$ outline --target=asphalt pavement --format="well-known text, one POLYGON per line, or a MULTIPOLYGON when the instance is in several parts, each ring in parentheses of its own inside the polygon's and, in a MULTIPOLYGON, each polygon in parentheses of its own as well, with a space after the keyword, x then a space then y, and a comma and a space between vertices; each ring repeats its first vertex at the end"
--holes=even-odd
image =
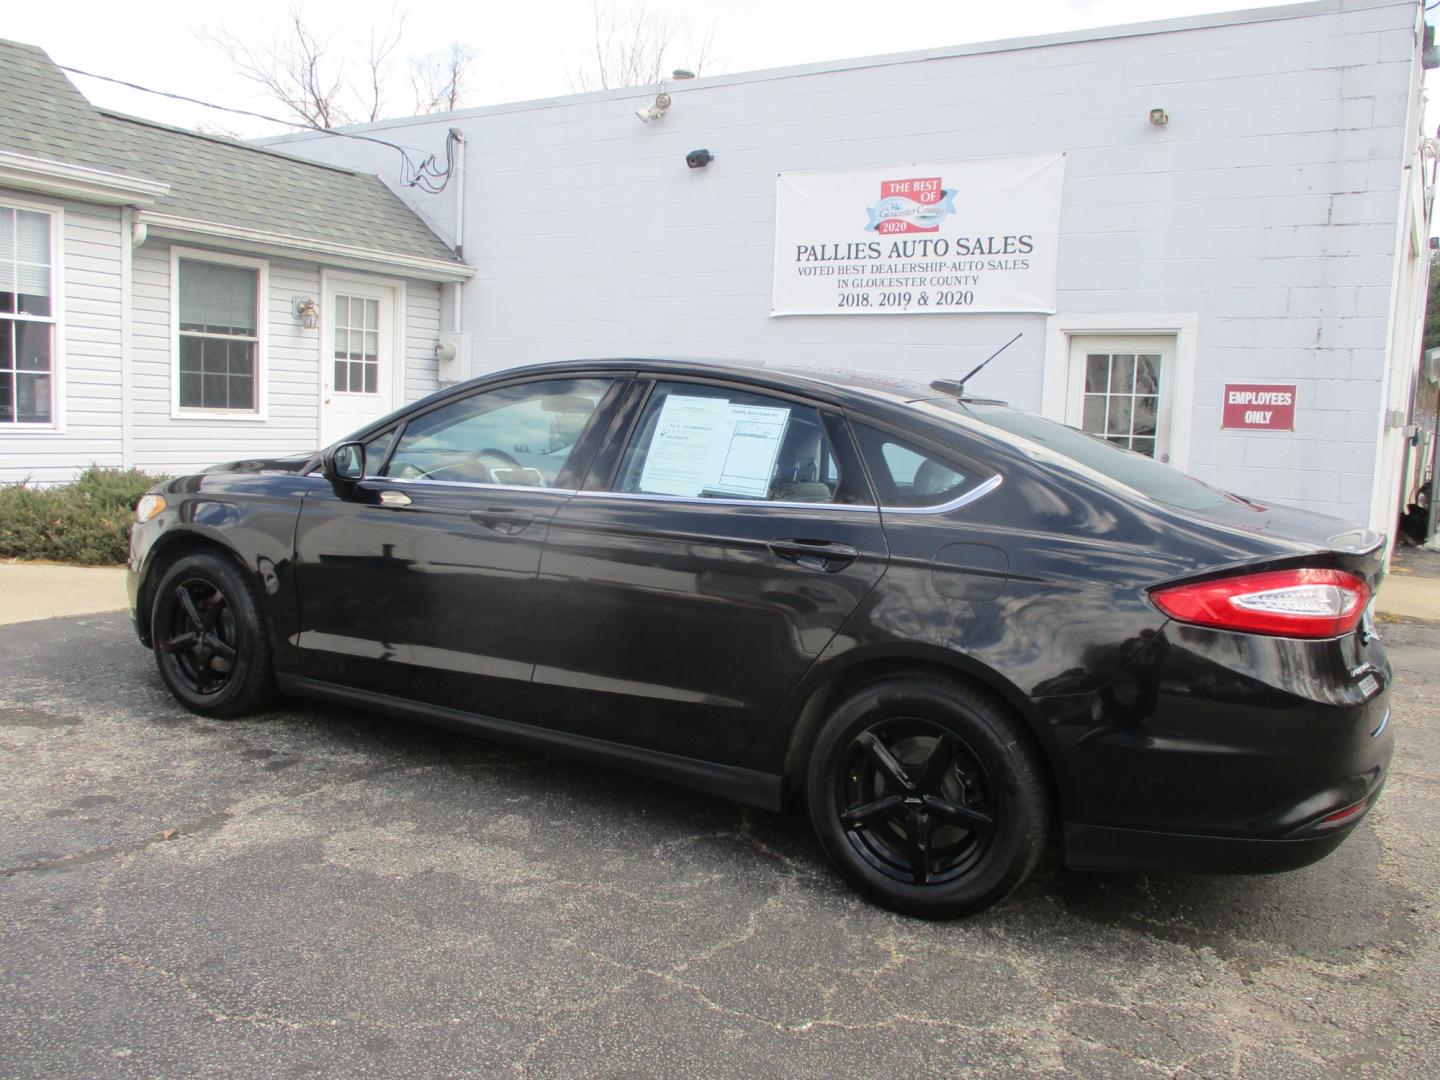
POLYGON ((1406 621, 1384 626, 1400 676, 1393 700, 1398 754, 1384 799, 1349 842, 1327 860, 1298 872, 1264 877, 1082 875, 1051 867, 1002 907, 969 920, 932 924, 893 915, 860 901, 832 873, 798 815, 769 815, 595 767, 340 709, 291 702, 260 718, 230 723, 198 719, 173 704, 120 612, 0 626, 0 1077, 408 1076, 1020 1076, 1432 1076, 1440 1046, 1440 626, 1406 621))

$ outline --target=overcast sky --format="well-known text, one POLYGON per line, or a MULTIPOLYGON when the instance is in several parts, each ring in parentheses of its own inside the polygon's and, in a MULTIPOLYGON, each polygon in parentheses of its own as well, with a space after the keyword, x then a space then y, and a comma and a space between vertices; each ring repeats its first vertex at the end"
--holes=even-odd
MULTIPOLYGON (((714 62, 705 70, 726 73, 1259 6, 1242 0, 978 0, 897 6, 866 0, 649 0, 650 8, 677 22, 687 22, 697 39, 713 29, 714 62)), ((249 0, 220 3, 168 0, 0 0, 0 36, 42 45, 57 62, 222 104, 273 114, 278 108, 231 71, 205 37, 208 28, 222 27, 240 38, 261 43, 283 29, 292 0, 249 0)), ((466 105, 483 105, 570 93, 588 47, 592 0, 544 0, 522 3, 477 0, 399 0, 409 10, 399 62, 445 48, 453 39, 467 43, 476 53, 466 105)), ((179 124, 256 135, 280 130, 257 121, 210 111, 72 75, 91 101, 116 109, 179 124)), ((331 39, 336 51, 389 21, 393 0, 301 0, 307 19, 331 39)), ((403 77, 388 110, 391 115, 412 115, 413 99, 403 77)), ((669 65, 693 65, 682 35, 669 65)), ((612 6, 635 7, 633 0, 606 0, 612 6)))

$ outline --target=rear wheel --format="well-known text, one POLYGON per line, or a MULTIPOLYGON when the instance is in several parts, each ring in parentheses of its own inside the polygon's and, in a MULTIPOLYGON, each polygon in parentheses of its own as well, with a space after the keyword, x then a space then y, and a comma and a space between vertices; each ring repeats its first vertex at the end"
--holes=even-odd
POLYGON ((275 690, 270 648, 254 588, 237 566, 219 554, 204 552, 182 557, 167 569, 155 591, 151 622, 153 646, 160 674, 173 695, 190 710, 210 717, 231 718, 261 709, 275 697, 275 690))
POLYGON ((1050 798, 1041 767, 1017 723, 1006 709, 972 686, 940 677, 915 676, 870 683, 841 704, 820 730, 808 766, 806 796, 812 824, 823 847, 842 874, 862 893, 895 910, 922 917, 947 918, 977 911, 1002 899, 1028 878, 1044 850, 1049 834, 1050 798))

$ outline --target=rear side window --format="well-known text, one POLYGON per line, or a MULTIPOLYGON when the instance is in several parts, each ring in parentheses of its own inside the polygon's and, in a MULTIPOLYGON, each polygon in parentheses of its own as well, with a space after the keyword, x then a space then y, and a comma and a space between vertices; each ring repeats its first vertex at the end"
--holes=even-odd
POLYGON ((938 400, 921 403, 922 408, 935 408, 976 419, 1094 471, 1164 505, 1182 509, 1199 510, 1214 509, 1233 505, 1235 498, 1142 453, 1133 452, 1082 431, 1003 406, 938 400))
POLYGON ((986 479, 991 474, 940 455, 896 435, 856 422, 853 427, 867 466, 879 492, 881 504, 894 507, 925 508, 939 506, 957 499, 986 479))
POLYGON ((689 498, 715 498, 824 504, 850 501, 824 422, 817 409, 791 401, 718 386, 662 382, 655 385, 623 459, 615 485, 618 492, 689 498))

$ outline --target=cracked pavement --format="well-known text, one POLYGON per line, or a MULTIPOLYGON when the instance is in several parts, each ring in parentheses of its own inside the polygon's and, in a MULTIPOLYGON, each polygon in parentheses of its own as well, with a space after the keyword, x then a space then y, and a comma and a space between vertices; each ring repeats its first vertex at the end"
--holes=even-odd
POLYGON ((290 702, 262 717, 227 723, 192 717, 171 701, 121 613, 0 626, 0 1077, 330 1076, 878 1076, 925 1074, 1200 1076, 1432 1075, 1440 1043, 1440 624, 1404 623, 1384 627, 1400 677, 1393 697, 1398 753, 1382 802, 1339 852, 1311 868, 1271 877, 1077 875, 1050 865, 1004 906, 963 922, 923 923, 870 907, 839 883, 797 814, 774 816, 600 768, 337 708, 290 702))

